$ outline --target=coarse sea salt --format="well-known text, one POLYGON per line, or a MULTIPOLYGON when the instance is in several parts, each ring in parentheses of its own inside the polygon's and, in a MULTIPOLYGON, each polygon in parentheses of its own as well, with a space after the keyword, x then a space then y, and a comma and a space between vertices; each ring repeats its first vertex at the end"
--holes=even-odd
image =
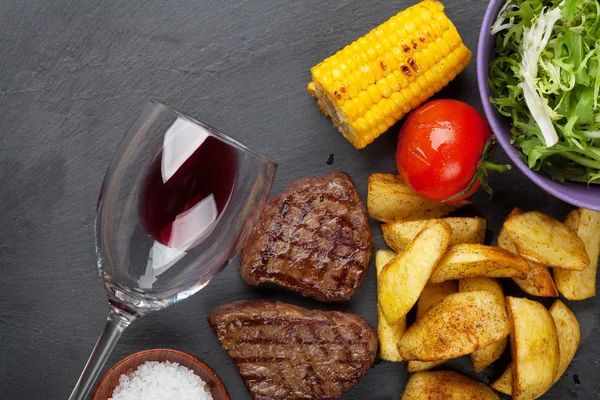
POLYGON ((109 400, 209 400, 213 399, 208 385, 198 376, 191 370, 176 363, 168 362, 160 362, 151 361, 141 364, 136 370, 120 376, 119 384, 115 389, 112 396, 109 400))

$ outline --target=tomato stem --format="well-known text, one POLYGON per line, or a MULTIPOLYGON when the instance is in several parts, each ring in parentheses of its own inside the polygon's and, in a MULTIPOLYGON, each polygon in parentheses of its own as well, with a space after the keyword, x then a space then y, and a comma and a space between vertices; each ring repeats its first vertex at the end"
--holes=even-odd
POLYGON ((498 164, 491 160, 483 160, 482 165, 482 167, 486 170, 501 172, 502 173, 506 171, 507 170, 509 170, 513 167, 509 164, 498 164))
POLYGON ((443 202, 450 202, 470 192, 478 180, 481 186, 489 195, 489 199, 491 199, 493 192, 492 188, 488 185, 487 179, 488 175, 488 171, 493 171, 504 172, 511 169, 513 167, 508 164, 503 165, 495 162, 493 156, 493 151, 497 145, 495 137, 492 135, 485 144, 483 148, 481 157, 477 165, 477 169, 466 189, 442 201, 443 202))

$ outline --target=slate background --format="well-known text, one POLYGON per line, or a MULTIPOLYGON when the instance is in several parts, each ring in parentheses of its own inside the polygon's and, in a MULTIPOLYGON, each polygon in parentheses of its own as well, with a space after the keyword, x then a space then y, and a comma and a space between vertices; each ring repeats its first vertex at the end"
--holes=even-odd
MULTIPOLYGON (((122 135, 149 98, 157 98, 225 132, 280 163, 273 194, 297 178, 344 170, 353 177, 364 200, 368 173, 393 170, 397 126, 360 153, 352 148, 320 113, 305 89, 311 66, 406 7, 414 1, 344 1, 242 0, 54 1, 0 0, 0 399, 67 399, 101 329, 107 311, 105 294, 94 264, 92 225, 99 186, 107 164, 122 135), (325 164, 330 154, 334 154, 334 165, 325 164)), ((164 345, 190 352, 210 364, 225 382, 234 400, 250 398, 230 359, 218 345, 205 320, 212 308, 233 300, 257 297, 282 300, 312 308, 337 309, 358 313, 376 328, 376 271, 371 267, 362 286, 349 302, 340 306, 323 305, 275 287, 249 288, 238 277, 235 264, 230 266, 200 293, 182 303, 138 320, 126 331, 104 370, 133 351, 164 345)), ((544 399, 600 399, 599 326, 599 299, 568 304, 575 310, 582 326, 583 342, 568 372, 544 399)), ((488 241, 494 241, 505 215, 515 206, 541 210, 560 219, 572 208, 532 185, 518 170, 490 179, 497 193, 490 203, 480 193, 477 204, 464 212, 488 218, 488 241)), ((407 378, 404 365, 377 361, 363 380, 344 399, 399 399, 407 378)), ((474 52, 486 1, 445 0, 447 12, 457 26, 469 48, 474 52)), ((481 110, 476 81, 475 63, 438 95, 464 100, 481 110)), ((495 378, 507 359, 480 375, 483 380, 495 378)), ((472 375, 469 361, 463 358, 449 365, 472 375)), ((378 223, 372 222, 376 249, 383 246, 378 223)), ((507 292, 515 289, 508 281, 507 292)))

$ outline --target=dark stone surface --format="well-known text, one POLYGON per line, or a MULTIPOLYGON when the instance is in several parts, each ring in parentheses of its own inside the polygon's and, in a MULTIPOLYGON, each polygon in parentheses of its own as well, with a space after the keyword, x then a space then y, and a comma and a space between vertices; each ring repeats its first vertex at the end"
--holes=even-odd
MULTIPOLYGON (((273 194, 297 178, 344 170, 352 176, 364 200, 368 173, 394 170, 395 128, 360 153, 350 146, 321 114, 305 89, 311 66, 414 2, 410 1, 231 1, 199 0, 163 1, 48 1, 0 0, 0 241, 0 399, 63 399, 67 398, 101 330, 108 307, 94 263, 92 227, 98 188, 112 153, 126 129, 149 98, 155 97, 220 129, 280 163, 273 194)), ((364 282, 350 302, 338 306, 321 304, 275 287, 249 288, 238 277, 235 264, 230 266, 200 293, 182 303, 138 320, 126 331, 104 370, 133 351, 164 345, 190 352, 210 364, 221 376, 235 400, 250 398, 230 359, 218 345, 205 320, 212 308, 233 300, 259 297, 282 300, 312 308, 337 309, 361 314, 374 328, 377 322, 375 270, 371 267, 364 282)), ((568 372, 544 399, 593 399, 600 394, 599 299, 570 303, 582 324, 583 342, 568 372)), ((488 218, 488 240, 493 241, 506 214, 515 206, 540 210, 561 219, 572 207, 555 199, 526 180, 518 170, 490 179, 497 193, 490 203, 480 194, 477 203, 466 212, 488 218)), ((390 400, 399 398, 407 378, 404 365, 378 361, 359 385, 343 398, 390 400)), ((446 0, 447 11, 470 49, 474 51, 486 1, 446 0)), ((480 109, 474 63, 438 96, 461 99, 480 109)), ((467 359, 450 364, 470 375, 473 371, 467 359)), ((383 246, 378 223, 372 222, 377 249, 383 246)), ((493 379, 500 370, 489 369, 479 377, 493 379)), ((506 284, 509 293, 515 285, 506 284)))

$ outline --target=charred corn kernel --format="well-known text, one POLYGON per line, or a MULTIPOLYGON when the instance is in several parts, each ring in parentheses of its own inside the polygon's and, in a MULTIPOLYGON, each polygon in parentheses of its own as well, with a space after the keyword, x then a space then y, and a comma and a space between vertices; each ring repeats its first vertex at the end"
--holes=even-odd
POLYGON ((443 12, 443 6, 438 0, 424 0, 395 16, 311 69, 312 81, 306 89, 318 99, 318 103, 344 136, 358 149, 365 147, 414 108, 418 106, 443 87, 467 66, 471 59, 471 53, 464 45, 455 27, 443 12))

